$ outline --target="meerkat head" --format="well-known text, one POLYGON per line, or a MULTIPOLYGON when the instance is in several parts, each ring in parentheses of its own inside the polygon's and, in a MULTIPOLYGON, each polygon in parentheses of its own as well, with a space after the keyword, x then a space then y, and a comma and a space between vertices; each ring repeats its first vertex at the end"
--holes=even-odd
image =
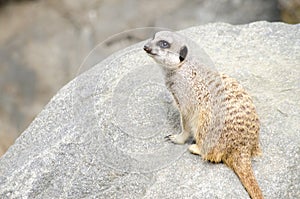
POLYGON ((183 39, 178 34, 168 31, 160 31, 162 32, 158 32, 154 35, 153 39, 148 42, 144 47, 144 49, 148 54, 150 56, 159 64, 168 69, 175 69, 179 67, 180 67, 187 57, 188 49, 183 39))

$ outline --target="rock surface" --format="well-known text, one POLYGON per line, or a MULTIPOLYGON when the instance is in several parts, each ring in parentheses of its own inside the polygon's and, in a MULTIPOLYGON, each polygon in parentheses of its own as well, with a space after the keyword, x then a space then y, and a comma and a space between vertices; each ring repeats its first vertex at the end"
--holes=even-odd
MULTIPOLYGON (((88 0, 8 0, 0 0, 0 113, 0 157, 7 147, 30 123, 55 93, 65 84, 73 78, 86 55, 97 45, 112 35, 135 28, 159 26, 176 30, 217 21, 238 24, 261 20, 276 21, 280 20, 276 1, 272 0, 200 0, 166 0, 162 1, 136 0, 88 0)), ((135 43, 137 39, 131 35, 114 40, 113 44, 125 42, 135 43)), ((116 45, 109 45, 99 54, 110 53, 110 49, 114 49, 116 45)))
MULTIPOLYGON (((187 145, 179 146, 164 141, 163 136, 180 131, 178 113, 172 105, 171 97, 164 86, 158 66, 142 50, 143 42, 113 54, 63 87, 0 160, 0 198, 179 198, 249 198, 235 174, 223 164, 213 164, 202 161, 199 157, 189 154, 186 149, 187 145)), ((253 160, 254 172, 266 198, 300 198, 300 126, 299 122, 300 110, 300 26, 277 23, 258 22, 245 25, 237 26, 221 23, 211 24, 190 28, 180 32, 198 43, 208 54, 218 70, 236 78, 252 95, 261 119, 261 141, 263 156, 253 160)))

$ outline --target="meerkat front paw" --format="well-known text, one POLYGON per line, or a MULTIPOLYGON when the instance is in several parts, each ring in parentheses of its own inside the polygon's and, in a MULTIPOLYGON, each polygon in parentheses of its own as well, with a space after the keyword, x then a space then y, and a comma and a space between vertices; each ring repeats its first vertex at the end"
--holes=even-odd
POLYGON ((181 139, 179 135, 176 135, 172 134, 167 136, 164 138, 168 141, 170 141, 176 144, 184 144, 185 142, 185 141, 181 139))
POLYGON ((165 137, 166 140, 169 141, 170 141, 176 144, 185 144, 185 143, 188 138, 189 137, 187 133, 182 133, 178 134, 172 134, 165 137))

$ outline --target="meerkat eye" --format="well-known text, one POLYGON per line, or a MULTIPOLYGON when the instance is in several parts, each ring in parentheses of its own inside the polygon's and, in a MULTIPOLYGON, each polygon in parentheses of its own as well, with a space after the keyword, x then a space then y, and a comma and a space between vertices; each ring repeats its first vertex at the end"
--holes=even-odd
POLYGON ((170 43, 164 40, 159 40, 161 41, 158 41, 157 45, 162 48, 170 48, 170 43))

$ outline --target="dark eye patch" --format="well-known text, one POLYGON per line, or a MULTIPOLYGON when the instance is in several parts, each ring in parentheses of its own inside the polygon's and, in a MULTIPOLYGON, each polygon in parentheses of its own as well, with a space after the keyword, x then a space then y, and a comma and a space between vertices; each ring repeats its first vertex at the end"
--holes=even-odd
POLYGON ((160 47, 165 49, 166 48, 170 48, 170 43, 164 40, 161 40, 157 42, 157 45, 160 47))

